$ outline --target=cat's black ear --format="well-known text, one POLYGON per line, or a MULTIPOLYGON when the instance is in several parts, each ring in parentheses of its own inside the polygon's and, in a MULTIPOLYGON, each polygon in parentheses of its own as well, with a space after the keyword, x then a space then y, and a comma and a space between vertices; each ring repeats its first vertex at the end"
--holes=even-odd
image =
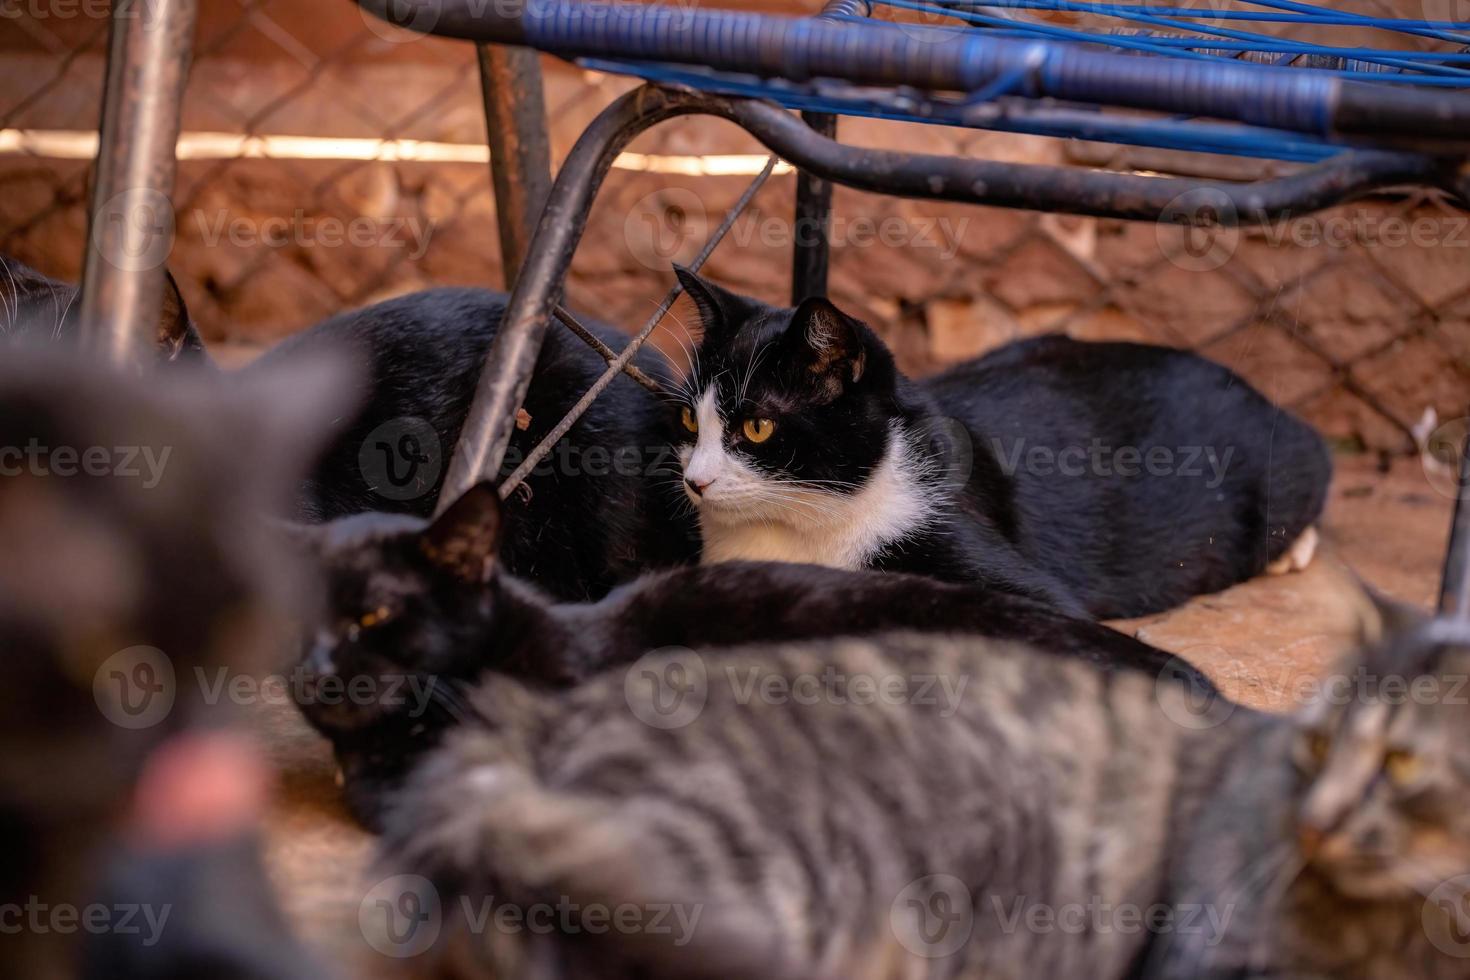
POLYGON ((177 282, 171 272, 165 270, 166 277, 159 323, 157 328, 156 341, 160 353, 165 360, 192 359, 207 359, 202 340, 191 318, 186 304, 177 282))
POLYGON ((699 313, 703 332, 699 342, 701 346, 712 340, 719 342, 719 338, 728 336, 729 331, 738 328, 743 318, 742 311, 745 306, 745 299, 723 288, 683 266, 674 263, 676 277, 686 293, 694 303, 699 313))
POLYGON ((823 297, 805 299, 794 311, 788 334, 797 349, 799 360, 810 374, 815 387, 825 400, 830 401, 840 395, 845 386, 862 378, 866 364, 866 352, 858 323, 823 297))
POLYGON ((421 535, 420 546, 425 556, 435 565, 468 585, 485 585, 493 577, 502 511, 502 506, 496 487, 488 481, 482 481, 472 487, 446 509, 421 535))

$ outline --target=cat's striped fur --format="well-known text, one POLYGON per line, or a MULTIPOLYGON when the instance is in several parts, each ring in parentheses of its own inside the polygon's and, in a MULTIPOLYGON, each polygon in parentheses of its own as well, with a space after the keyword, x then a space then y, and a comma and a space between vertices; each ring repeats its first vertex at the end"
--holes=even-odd
POLYGON ((574 927, 549 933, 448 930, 459 968, 515 977, 1068 977, 1293 975, 1463 977, 1470 961, 1441 954, 1422 929, 1402 929, 1427 911, 1419 891, 1366 906, 1334 892, 1333 875, 1298 857, 1294 813, 1313 787, 1342 778, 1329 761, 1320 774, 1302 772, 1292 750, 1310 720, 1190 702, 1188 690, 1139 675, 1113 674, 988 640, 901 636, 755 649, 701 662, 676 654, 687 691, 706 692, 702 710, 680 728, 643 723, 670 693, 639 681, 674 661, 647 660, 561 695, 536 694, 509 680, 490 680, 471 699, 485 726, 460 732, 421 768, 390 821, 385 866, 428 876, 445 895, 513 904, 683 903, 701 913, 688 943, 636 930, 593 935, 574 927), (833 676, 842 678, 949 677, 952 696, 857 705, 831 697, 773 697, 801 676, 833 676), (1143 928, 1134 918, 1152 907, 1168 909, 1171 927, 1143 928), (942 946, 947 920, 969 930, 956 950, 942 946))
MULTIPOLYGON (((1115 677, 992 642, 903 637, 877 643, 848 641, 737 654, 706 662, 707 702, 692 724, 669 732, 645 725, 628 708, 621 671, 560 698, 537 698, 511 682, 491 681, 473 702, 491 727, 459 736, 419 774, 394 822, 391 865, 426 873, 450 891, 494 894, 510 901, 552 901, 564 894, 611 901, 698 903, 705 908, 691 948, 667 950, 670 976, 865 975, 891 939, 890 912, 910 882, 940 873, 978 884, 974 933, 959 955, 928 961, 896 946, 875 976, 1117 976, 1136 958, 1143 937, 1117 934, 1070 937, 1007 930, 986 897, 1021 895, 1041 903, 1090 894, 1147 905, 1164 887, 1159 852, 1179 818, 1180 783, 1208 782, 1228 748, 1259 725, 1245 710, 1212 731, 1194 731, 1169 721, 1162 704, 1190 717, 1185 694, 1144 675, 1115 677), (742 692, 766 675, 821 677, 830 665, 841 677, 963 678, 957 702, 924 704, 742 703, 742 692)), ((527 976, 521 956, 553 957, 552 976, 611 976, 608 944, 570 944, 551 951, 493 936, 498 976, 527 976)), ((651 698, 659 692, 634 686, 633 696, 651 698)))

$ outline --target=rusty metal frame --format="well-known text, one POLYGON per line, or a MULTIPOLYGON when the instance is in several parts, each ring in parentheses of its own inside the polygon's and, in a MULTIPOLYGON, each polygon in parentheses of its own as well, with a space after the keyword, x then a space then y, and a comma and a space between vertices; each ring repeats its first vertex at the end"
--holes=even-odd
POLYGON ((96 164, 79 306, 81 341, 86 347, 119 364, 136 362, 157 341, 168 257, 174 237, 174 215, 170 200, 176 174, 176 146, 197 18, 197 0, 118 0, 113 5, 96 164))
MULTIPOLYGON (((553 314, 608 360, 610 369, 499 489, 508 496, 543 452, 564 434, 619 371, 637 372, 630 361, 679 291, 677 285, 637 337, 617 357, 556 304, 564 278, 585 227, 586 216, 616 154, 641 132, 674 116, 700 113, 732 120, 812 178, 890 194, 1158 221, 1189 195, 1213 202, 1208 219, 1243 224, 1258 224, 1319 209, 1387 185, 1424 182, 1464 194, 1464 175, 1456 163, 1388 153, 1353 153, 1275 180, 1245 185, 1203 180, 1158 178, 969 160, 845 147, 774 105, 648 85, 616 100, 581 135, 552 187, 543 219, 530 242, 526 273, 517 280, 503 325, 489 351, 477 393, 442 491, 441 508, 478 480, 498 471, 548 323, 553 314)), ((1470 616, 1470 505, 1457 506, 1440 608, 1470 616)), ((798 220, 831 203, 811 193, 797 211, 798 220)), ((725 228, 769 172, 769 166, 727 218, 725 228)), ((794 259, 793 289, 802 290, 801 260, 794 259)), ((1470 462, 1466 460, 1461 486, 1470 486, 1470 462)), ((717 232, 701 256, 700 263, 722 236, 717 232)), ((818 260, 825 268, 825 235, 818 260)))
POLYGON ((486 126, 505 287, 511 288, 523 264, 527 248, 550 187, 550 155, 544 98, 544 89, 539 52, 525 48, 480 43, 476 47, 486 119, 486 126))
MULTIPOLYGON (((1383 186, 1408 182, 1452 186, 1461 178, 1456 167, 1412 155, 1384 153, 1347 154, 1282 178, 1245 185, 1218 181, 1138 176, 848 147, 826 138, 776 105, 659 86, 643 86, 615 100, 587 128, 572 149, 557 176, 500 329, 487 354, 485 367, 442 491, 441 508, 477 481, 498 473, 543 340, 592 203, 616 155, 638 134, 676 115, 703 114, 731 120, 798 168, 838 184, 902 196, 1149 220, 1171 217, 1180 200, 1193 195, 1210 203, 1208 211, 1182 215, 1186 219, 1258 224, 1319 209, 1383 186)), ((626 350, 616 363, 619 370, 632 358, 626 350)))
MULTIPOLYGON (((1169 217, 1183 195, 1207 195, 1213 203, 1203 221, 1252 225, 1315 210, 1389 184, 1414 183, 1442 187, 1465 198, 1470 182, 1462 161, 1384 152, 1348 153, 1283 178, 1246 185, 997 163, 845 146, 772 104, 648 85, 614 100, 581 135, 551 188, 538 55, 529 50, 479 46, 480 63, 507 281, 514 283, 508 309, 491 347, 441 494, 441 508, 482 477, 497 474, 552 315, 606 358, 609 369, 525 462, 554 443, 620 371, 656 388, 630 361, 680 290, 677 285, 637 337, 620 354, 612 352, 558 305, 567 270, 599 188, 618 153, 638 134, 674 116, 697 113, 732 120, 801 170, 809 182, 797 213, 826 222, 831 182, 901 196, 1144 220, 1169 217)), ((168 200, 176 173, 175 148, 197 14, 197 0, 119 0, 114 9, 80 311, 85 344, 120 363, 134 360, 158 319, 174 218, 168 200)), ((1440 603, 1443 610, 1470 616, 1470 506, 1457 502, 1440 603)), ((825 277, 826 235, 815 249, 793 261, 797 287, 813 288, 825 277)), ((701 263, 772 171, 775 155, 701 253, 701 263)), ((1470 480, 1469 451, 1461 457, 1461 499, 1470 480)), ((500 487, 507 495, 523 474, 519 470, 500 487)), ((828 8, 845 8, 862 0, 836 0, 828 8)), ((1376 116, 1361 123, 1394 129, 1376 116)))

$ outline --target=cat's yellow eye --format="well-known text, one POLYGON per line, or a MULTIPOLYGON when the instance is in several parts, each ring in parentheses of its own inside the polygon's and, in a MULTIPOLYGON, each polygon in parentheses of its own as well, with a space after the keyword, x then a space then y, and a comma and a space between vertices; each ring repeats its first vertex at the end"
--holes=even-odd
POLYGON ((373 611, 363 615, 359 620, 360 627, 364 629, 369 629, 382 624, 391 617, 391 610, 386 606, 379 606, 373 611))
POLYGON ((1311 761, 1316 765, 1320 765, 1325 762, 1330 752, 1331 742, 1328 736, 1320 732, 1308 733, 1306 745, 1311 761))
POLYGON ((762 443, 768 440, 773 433, 775 426, 774 421, 768 418, 746 419, 743 424, 743 433, 746 439, 753 443, 762 443))
POLYGON ((1411 752, 1400 750, 1390 750, 1385 754, 1384 763, 1385 770, 1391 781, 1400 786, 1412 784, 1417 778, 1421 771, 1421 760, 1411 752))
POLYGON ((698 433, 698 424, 694 414, 689 407, 683 407, 681 415, 681 420, 685 429, 692 433, 698 433))

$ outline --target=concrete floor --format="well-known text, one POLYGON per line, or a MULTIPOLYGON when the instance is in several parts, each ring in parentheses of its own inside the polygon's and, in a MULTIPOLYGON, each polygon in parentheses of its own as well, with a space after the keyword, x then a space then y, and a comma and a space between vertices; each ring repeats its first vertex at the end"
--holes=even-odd
MULTIPOLYGON (((1302 680, 1318 675, 1353 642, 1360 608, 1354 573, 1390 597, 1427 608, 1435 600, 1453 501, 1431 485, 1417 459, 1397 459, 1386 473, 1365 458, 1340 458, 1316 559, 1304 572, 1255 579, 1220 594, 1200 598, 1176 610, 1114 625, 1193 661, 1207 671, 1228 694, 1246 703, 1278 710, 1288 709, 1302 680)), ((381 876, 371 874, 372 838, 353 824, 339 805, 330 753, 290 706, 263 708, 254 721, 281 774, 277 802, 265 831, 268 864, 291 920, 344 976, 386 976, 401 966, 366 950, 358 924, 358 907, 367 891, 381 876)))

